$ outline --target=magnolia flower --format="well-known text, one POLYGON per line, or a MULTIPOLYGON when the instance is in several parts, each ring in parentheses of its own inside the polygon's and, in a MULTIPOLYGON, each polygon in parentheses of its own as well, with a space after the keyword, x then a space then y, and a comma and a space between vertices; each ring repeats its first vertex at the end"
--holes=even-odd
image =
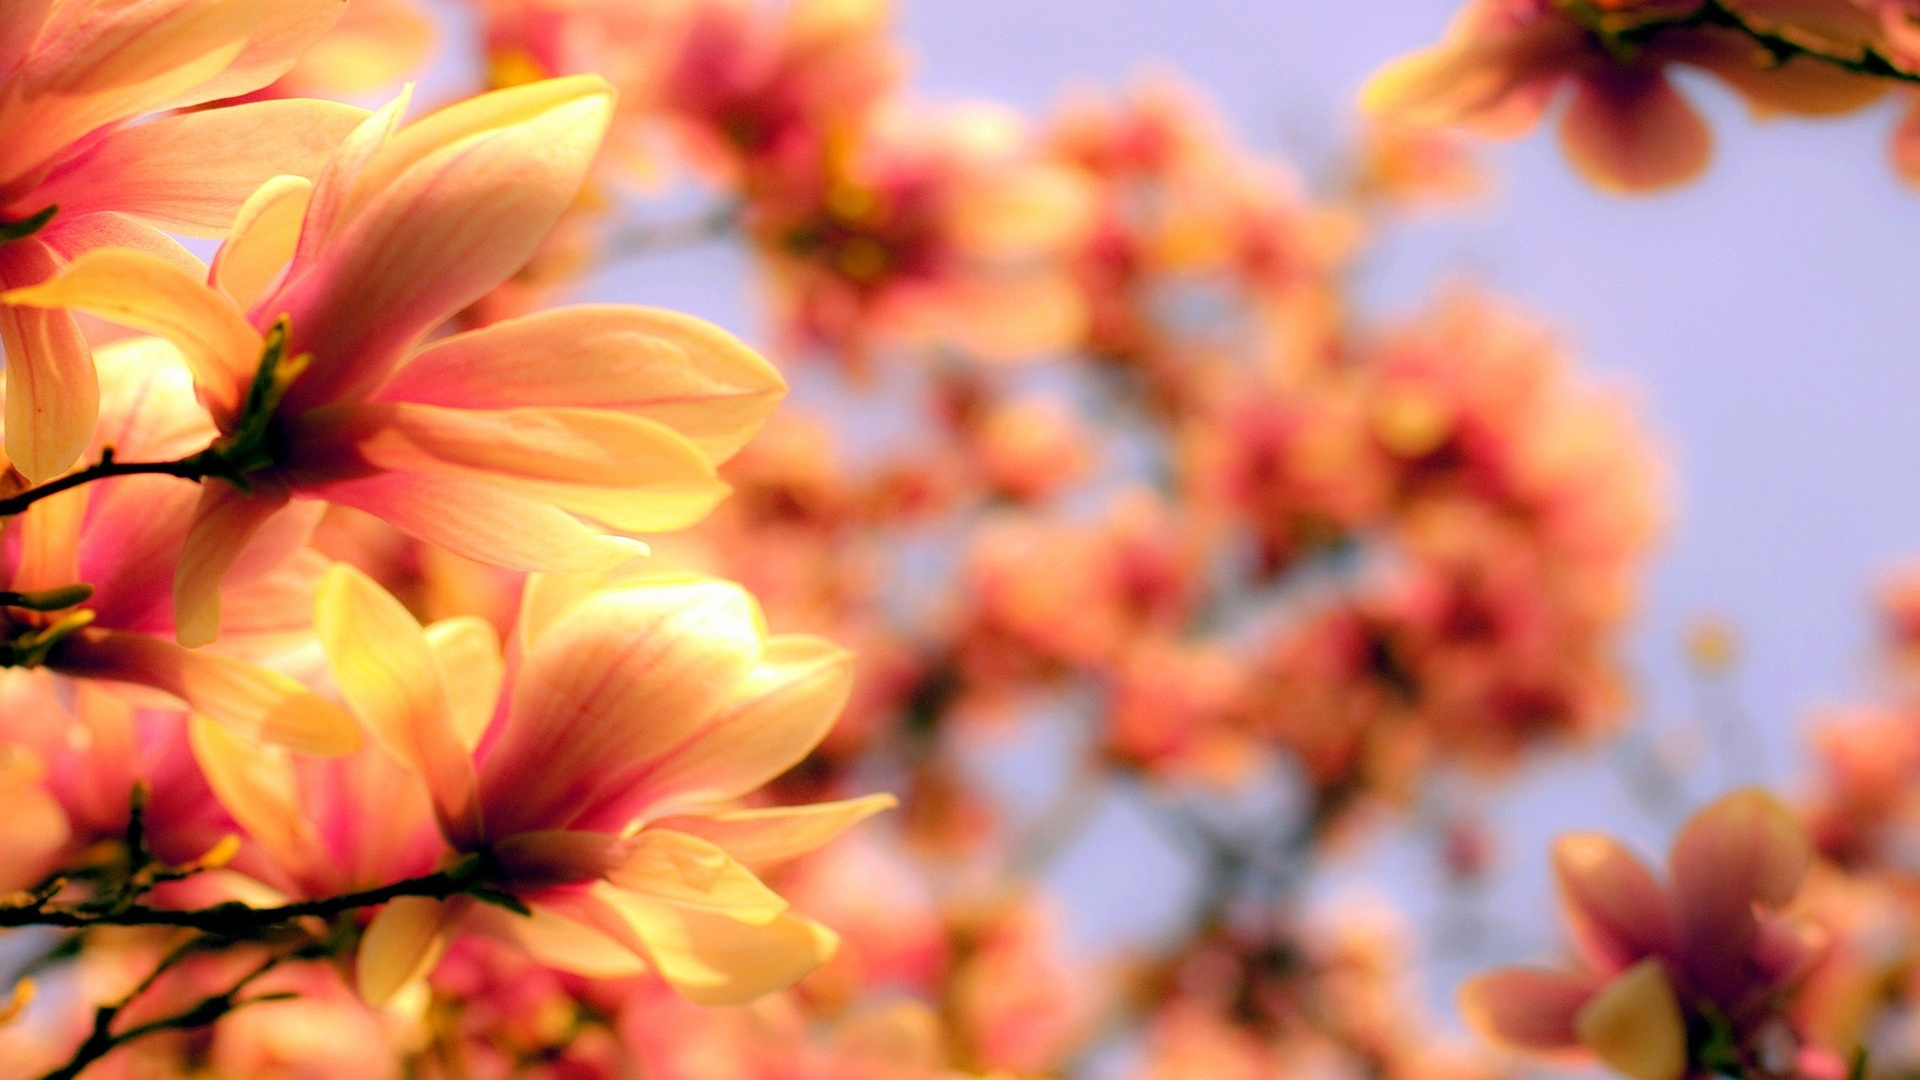
POLYGON ((148 253, 120 250, 89 253, 48 284, 5 294, 11 304, 76 307, 168 337, 184 358, 223 438, 216 446, 233 475, 205 483, 173 584, 180 642, 203 645, 218 633, 221 584, 247 541, 299 497, 366 510, 413 536, 478 561, 530 570, 578 572, 605 568, 645 551, 636 541, 605 535, 580 519, 630 533, 677 529, 700 519, 727 491, 713 470, 752 435, 785 388, 772 366, 729 335, 688 316, 627 306, 575 307, 540 313, 422 345, 425 336, 523 265, 581 188, 613 103, 605 82, 586 76, 532 84, 467 100, 400 129, 405 96, 368 119, 339 149, 317 182, 278 177, 252 195, 213 264, 211 285, 148 253))
MULTIPOLYGON (((312 175, 365 112, 329 102, 293 100, 184 112, 135 124, 140 117, 252 92, 279 77, 340 15, 346 0, 154 0, 142 3, 85 3, 78 0, 11 0, 0 8, 0 286, 15 288, 41 283, 82 252, 105 247, 134 249, 188 274, 199 262, 158 228, 199 236, 219 235, 251 192, 276 174, 312 175)), ((87 445, 95 418, 97 383, 86 341, 71 316, 59 311, 0 307, 0 344, 6 352, 6 450, 16 468, 34 482, 65 471, 87 445)))
POLYGON ((1795 897, 1814 859, 1810 841, 1792 816, 1767 793, 1748 789, 1725 797, 1698 813, 1681 829, 1670 854, 1671 885, 1663 886, 1624 846, 1609 837, 1580 833, 1559 839, 1552 859, 1572 934, 1583 963, 1575 972, 1509 967, 1478 976, 1461 987, 1461 1005, 1470 1023, 1496 1042, 1533 1052, 1587 1051, 1632 1080, 1672 1080, 1708 1072, 1743 1076, 1840 1073, 1830 1054, 1804 1046, 1783 1011, 1824 948, 1818 927, 1779 910, 1795 897))
MULTIPOLYGON (((1440 45, 1406 56, 1376 73, 1363 92, 1363 107, 1385 120, 1415 125, 1460 125, 1497 137, 1519 135, 1532 129, 1566 83, 1575 88, 1558 133, 1571 162, 1594 184, 1616 192, 1648 191, 1682 183, 1700 174, 1711 156, 1711 135, 1705 123, 1667 78, 1669 65, 1684 64, 1708 70, 1742 95, 1756 113, 1839 114, 1871 102, 1886 88, 1878 81, 1800 56, 1776 63, 1758 44, 1737 31, 1705 25, 1659 30, 1643 41, 1632 32, 1655 23, 1682 22, 1701 8, 1705 0, 1603 0, 1581 6, 1552 0, 1469 0, 1440 45)), ((1843 50, 1855 50, 1875 35, 1874 20, 1847 0, 1741 0, 1737 7, 1764 26, 1790 20, 1799 32, 1816 34, 1843 50)))
MULTIPOLYGON (((341 565, 330 571, 318 600, 316 626, 341 691, 375 738, 363 755, 387 756, 411 769, 445 843, 460 853, 484 853, 498 868, 491 885, 527 904, 532 915, 506 925, 542 961, 563 970, 608 976, 653 969, 685 997, 705 1003, 736 1003, 785 986, 829 957, 838 939, 825 927, 793 911, 750 870, 803 854, 892 802, 886 795, 806 806, 747 809, 733 805, 804 757, 831 726, 851 687, 851 655, 817 638, 763 635, 758 610, 743 589, 706 579, 654 579, 603 587, 582 579, 534 579, 524 601, 514 664, 508 669, 471 619, 423 630, 398 602, 358 571, 341 565)), ((449 902, 412 897, 387 904, 369 926, 360 949, 359 984, 368 1001, 382 1001, 430 965, 449 929, 480 914, 463 896, 449 902)), ((300 808, 287 802, 288 784, 258 782, 261 750, 238 739, 218 738, 203 745, 203 764, 235 817, 256 837, 285 834, 300 808)), ((409 827, 388 827, 386 805, 334 799, 332 811, 311 816, 320 830, 358 828, 361 841, 332 847, 337 861, 364 864, 370 848, 390 850, 409 827)))

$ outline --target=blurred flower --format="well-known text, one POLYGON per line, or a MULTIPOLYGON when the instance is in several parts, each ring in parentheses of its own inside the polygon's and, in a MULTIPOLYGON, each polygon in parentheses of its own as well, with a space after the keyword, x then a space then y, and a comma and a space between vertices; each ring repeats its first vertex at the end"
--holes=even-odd
MULTIPOLYGON (((1706 124, 1669 81, 1668 68, 1678 63, 1710 71, 1744 97, 1755 112, 1824 115, 1847 112, 1868 104, 1884 91, 1882 83, 1803 56, 1770 57, 1759 43, 1735 30, 1691 20, 1707 0, 1609 0, 1579 5, 1547 0, 1471 0, 1456 18, 1442 44, 1407 56, 1376 73, 1363 92, 1364 108, 1383 119, 1411 125, 1460 125, 1494 136, 1514 136, 1530 131, 1566 84, 1573 84, 1572 101, 1560 123, 1560 140, 1570 160, 1595 185, 1618 193, 1655 190, 1691 180, 1707 166, 1712 138, 1706 124)), ((1855 49, 1875 34, 1874 21, 1846 0, 1794 3, 1781 0, 1735 0, 1734 7, 1765 26, 1784 20, 1855 49)))
POLYGON ((1814 857, 1809 839, 1785 809, 1762 791, 1747 790, 1724 797, 1694 816, 1676 837, 1670 857, 1670 884, 1663 888, 1639 860, 1613 839, 1593 834, 1566 835, 1555 844, 1553 864, 1582 966, 1572 973, 1513 967, 1477 976, 1461 987, 1460 1001, 1470 1023, 1489 1038, 1519 1050, 1542 1052, 1586 1050, 1616 1071, 1639 1080, 1670 1080, 1709 1072, 1740 1076, 1840 1075, 1833 1051, 1804 1043, 1785 1010, 1822 952, 1824 938, 1811 922, 1781 912, 1799 890, 1814 857))
POLYGON ((529 569, 580 571, 608 566, 644 549, 584 525, 582 517, 625 532, 678 529, 698 519, 725 493, 712 468, 748 439, 785 388, 771 366, 719 329, 675 313, 628 307, 569 307, 420 346, 422 338, 523 263, 578 191, 611 108, 607 86, 581 76, 482 95, 397 130, 404 97, 365 122, 331 160, 316 187, 292 177, 268 183, 250 200, 214 265, 214 287, 150 256, 131 251, 93 252, 47 284, 6 294, 10 302, 75 306, 167 335, 192 367, 199 392, 218 424, 237 475, 205 482, 174 582, 177 634, 187 645, 212 641, 220 621, 220 589, 245 543, 297 497, 358 507, 412 535, 478 561, 529 569))

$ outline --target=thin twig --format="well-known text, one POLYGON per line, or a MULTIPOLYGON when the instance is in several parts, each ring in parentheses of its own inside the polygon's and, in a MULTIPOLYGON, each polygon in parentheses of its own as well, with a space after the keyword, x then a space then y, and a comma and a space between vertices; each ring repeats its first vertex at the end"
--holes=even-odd
POLYGON ((1778 64, 1799 57, 1862 76, 1920 85, 1920 73, 1907 69, 1870 44, 1849 50, 1792 24, 1767 22, 1740 10, 1731 0, 1707 0, 1697 9, 1684 15, 1619 25, 1619 19, 1595 6, 1590 0, 1557 0, 1558 6, 1625 59, 1630 53, 1673 31, 1709 27, 1736 31, 1767 51, 1778 64))
POLYGON ((483 900, 496 900, 485 890, 489 877, 485 859, 470 859, 451 868, 354 893, 263 908, 231 902, 200 909, 169 909, 126 903, 56 905, 38 900, 0 907, 0 928, 47 926, 78 929, 96 926, 157 926, 190 928, 221 936, 238 938, 309 917, 325 919, 356 909, 375 906, 404 896, 444 899, 463 894, 479 895, 483 900))
POLYGON ((157 462, 122 462, 114 459, 112 451, 107 449, 96 464, 0 500, 0 517, 10 517, 23 512, 34 504, 49 497, 96 481, 131 475, 166 475, 197 482, 217 472, 217 464, 211 455, 203 452, 176 460, 157 462))

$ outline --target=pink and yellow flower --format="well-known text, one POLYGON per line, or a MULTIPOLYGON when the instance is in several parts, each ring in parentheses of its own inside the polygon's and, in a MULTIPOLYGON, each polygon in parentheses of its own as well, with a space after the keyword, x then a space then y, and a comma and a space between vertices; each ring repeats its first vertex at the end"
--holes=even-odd
POLYGON ((1676 837, 1670 856, 1670 883, 1663 887, 1636 857, 1614 839, 1596 834, 1572 834, 1557 841, 1552 862, 1581 964, 1573 972, 1511 967, 1480 975, 1461 987, 1460 1001, 1470 1023, 1495 1042, 1527 1052, 1590 1054, 1633 1080, 1672 1080, 1711 1072, 1747 1076, 1840 1075, 1839 1060, 1822 1048, 1805 1045, 1786 1014, 1796 989, 1821 955, 1824 937, 1816 926, 1781 910, 1796 897, 1814 859, 1811 842, 1787 810, 1761 790, 1745 790, 1722 798, 1693 817, 1676 837))
POLYGON ((586 176, 612 106, 611 92, 598 78, 580 76, 481 95, 401 129, 402 99, 365 121, 336 153, 317 182, 279 177, 252 195, 213 264, 211 286, 151 254, 124 250, 91 252, 47 284, 6 294, 10 303, 78 308, 166 336, 182 355, 227 447, 247 444, 246 464, 204 484, 173 585, 178 636, 189 645, 212 641, 219 624, 219 589, 247 540, 298 498, 358 507, 419 538, 475 560, 530 570, 583 571, 605 568, 645 549, 582 522, 627 532, 669 531, 699 520, 726 492, 713 469, 750 437, 785 389, 774 369, 730 335, 688 316, 637 307, 578 307, 545 312, 424 344, 428 335, 523 264, 573 200, 586 176))
MULTIPOLYGON (((837 941, 830 930, 794 912, 750 870, 803 854, 891 802, 886 795, 798 807, 747 808, 737 803, 806 755, 830 727, 851 686, 851 655, 815 638, 764 635, 756 607, 739 587, 706 579, 654 579, 600 587, 588 579, 534 579, 524 603, 511 668, 505 667, 477 619, 422 629, 400 604, 357 571, 336 565, 320 592, 316 626, 340 689, 375 737, 363 754, 405 767, 422 799, 374 803, 328 798, 333 813, 315 815, 287 802, 298 785, 260 782, 259 749, 225 736, 200 746, 217 791, 256 839, 279 837, 309 821, 357 830, 358 840, 322 835, 283 846, 314 868, 306 853, 332 850, 336 866, 366 865, 365 853, 413 851, 403 840, 415 830, 388 818, 389 808, 419 802, 455 852, 480 853, 497 868, 491 884, 528 904, 532 917, 507 918, 502 929, 550 966, 597 976, 655 971, 685 997, 711 1003, 743 1001, 785 986, 826 959, 837 941)), ((420 898, 393 901, 371 923, 361 946, 359 980, 368 1000, 382 1001, 431 963, 446 932, 485 915, 459 897, 447 903, 420 898)), ((323 769, 357 770, 351 758, 323 769)))

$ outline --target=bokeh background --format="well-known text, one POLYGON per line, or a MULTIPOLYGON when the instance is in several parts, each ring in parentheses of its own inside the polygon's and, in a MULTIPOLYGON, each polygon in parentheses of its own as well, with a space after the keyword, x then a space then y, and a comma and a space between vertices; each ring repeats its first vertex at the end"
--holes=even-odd
MULTIPOLYGON (((1637 735, 1625 747, 1550 760, 1485 796, 1485 816, 1500 828, 1500 867, 1476 902, 1475 924, 1436 945, 1436 1000, 1456 976, 1492 961, 1537 955, 1555 942, 1544 851, 1556 831, 1599 828, 1638 839, 1656 853, 1685 811, 1715 791, 1753 780, 1792 781, 1801 752, 1795 724, 1824 703, 1860 697, 1876 684, 1870 594, 1885 573, 1920 554, 1919 301, 1911 268, 1920 202, 1883 164, 1888 108, 1819 123, 1750 118, 1723 90, 1701 83, 1686 88, 1707 109, 1720 146, 1705 182, 1648 200, 1597 193, 1569 171, 1548 134, 1485 150, 1497 190, 1469 212, 1413 222, 1385 237, 1362 268, 1358 294, 1378 314, 1411 309, 1449 280, 1477 280, 1555 325, 1592 375, 1630 388, 1672 463, 1669 530, 1633 641, 1637 735), (1738 636, 1738 666, 1724 681, 1704 685, 1686 659, 1687 636, 1709 619, 1725 620, 1738 636), (1696 765, 1690 783, 1664 811, 1634 794, 1650 749, 1696 765)), ((914 87, 931 100, 987 97, 1039 116, 1074 85, 1115 86, 1159 68, 1178 72, 1213 100, 1250 149, 1292 162, 1310 181, 1328 170, 1357 127, 1354 98, 1366 75, 1386 60, 1439 37, 1455 0, 900 0, 899 33, 916 55, 914 87)), ((1149 934, 1178 911, 1185 862, 1121 804, 1112 805, 1049 875, 1070 909, 1069 934, 1085 944, 1149 934)), ((629 262, 591 285, 591 298, 675 306, 763 339, 753 297, 740 293, 745 259, 722 244, 629 262)), ((1417 827, 1349 852, 1322 887, 1325 903, 1384 891, 1418 922, 1444 921, 1455 904, 1417 827)), ((1017 804, 1042 805, 1048 747, 1009 745, 990 767, 1017 804)), ((449 46, 429 80, 471 85, 449 46)), ((437 5, 451 41, 471 29, 460 9, 437 5)))

